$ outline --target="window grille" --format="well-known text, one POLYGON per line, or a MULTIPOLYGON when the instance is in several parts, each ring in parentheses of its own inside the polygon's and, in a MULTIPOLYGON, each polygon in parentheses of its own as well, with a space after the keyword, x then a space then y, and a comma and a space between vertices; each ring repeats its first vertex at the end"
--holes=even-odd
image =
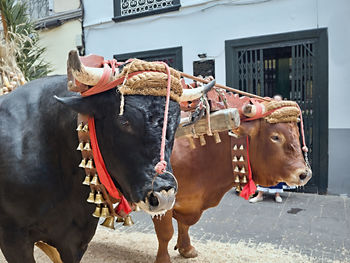
POLYGON ((114 13, 115 17, 112 19, 115 21, 121 21, 134 18, 152 15, 166 12, 175 11, 179 9, 181 5, 180 4, 180 0, 114 0, 114 13))
POLYGON ((50 0, 24 0, 24 1, 27 5, 28 9, 28 13, 32 20, 34 21, 47 17, 51 14, 52 10, 50 0))

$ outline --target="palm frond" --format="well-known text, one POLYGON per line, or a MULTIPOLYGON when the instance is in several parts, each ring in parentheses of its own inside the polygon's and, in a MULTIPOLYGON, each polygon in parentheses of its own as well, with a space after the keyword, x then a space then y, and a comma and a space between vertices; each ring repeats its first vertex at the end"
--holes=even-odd
POLYGON ((0 0, 0 9, 2 14, 2 19, 6 20, 8 35, 8 41, 12 41, 16 46, 15 55, 18 66, 23 73, 26 80, 31 80, 45 76, 52 71, 50 64, 44 61, 43 56, 46 50, 46 48, 39 46, 39 34, 35 29, 35 25, 30 19, 27 13, 28 8, 26 4, 20 1, 10 0, 0 0))

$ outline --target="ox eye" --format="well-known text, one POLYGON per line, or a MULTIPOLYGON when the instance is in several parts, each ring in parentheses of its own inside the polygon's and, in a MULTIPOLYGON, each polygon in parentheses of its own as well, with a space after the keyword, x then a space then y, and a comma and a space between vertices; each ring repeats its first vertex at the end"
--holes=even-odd
POLYGON ((124 131, 131 133, 133 132, 133 130, 129 121, 123 116, 118 116, 118 120, 119 124, 124 131))
POLYGON ((127 120, 125 119, 127 118, 121 117, 117 118, 119 119, 119 123, 123 126, 125 127, 130 125, 129 121, 127 120))
POLYGON ((273 135, 272 137, 271 135, 271 140, 272 140, 276 142, 278 142, 280 140, 279 136, 275 135, 273 135))

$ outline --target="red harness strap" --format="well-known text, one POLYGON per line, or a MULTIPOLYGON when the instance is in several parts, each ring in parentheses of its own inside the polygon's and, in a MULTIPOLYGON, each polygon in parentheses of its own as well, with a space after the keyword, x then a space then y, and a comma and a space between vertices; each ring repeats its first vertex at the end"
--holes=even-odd
POLYGON ((96 134, 94 118, 90 116, 88 122, 89 127, 89 131, 92 149, 96 168, 98 176, 101 182, 106 188, 109 194, 116 199, 121 199, 116 212, 118 213, 122 209, 127 215, 132 211, 127 201, 123 195, 120 195, 111 178, 107 170, 101 153, 99 148, 96 134))

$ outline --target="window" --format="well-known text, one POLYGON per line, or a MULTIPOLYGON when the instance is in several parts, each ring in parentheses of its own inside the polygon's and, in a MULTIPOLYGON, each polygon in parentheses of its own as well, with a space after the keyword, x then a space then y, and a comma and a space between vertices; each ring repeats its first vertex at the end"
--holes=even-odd
POLYGON ((27 0, 25 1, 28 7, 28 12, 32 20, 35 21, 46 17, 50 15, 53 10, 52 9, 52 0, 27 0))
POLYGON ((74 19, 82 18, 82 10, 80 6, 78 6, 79 2, 78 0, 65 0, 68 2, 59 2, 61 0, 23 0, 27 5, 28 9, 28 13, 32 21, 34 21, 36 25, 36 29, 40 29, 56 27, 67 21, 74 19), (70 6, 73 8, 68 8, 68 10, 54 10, 54 4, 56 9, 58 4, 59 3, 65 7, 70 6))
POLYGON ((114 0, 114 16, 116 16, 112 19, 116 22, 146 16, 167 12, 175 11, 179 9, 181 5, 179 0, 114 0))
POLYGON ((114 55, 114 58, 118 60, 119 61, 125 61, 130 58, 136 58, 148 61, 161 61, 166 62, 169 66, 174 68, 180 71, 182 71, 183 67, 182 63, 182 47, 177 47, 173 48, 170 48, 154 50, 145 51, 128 53, 114 55))

